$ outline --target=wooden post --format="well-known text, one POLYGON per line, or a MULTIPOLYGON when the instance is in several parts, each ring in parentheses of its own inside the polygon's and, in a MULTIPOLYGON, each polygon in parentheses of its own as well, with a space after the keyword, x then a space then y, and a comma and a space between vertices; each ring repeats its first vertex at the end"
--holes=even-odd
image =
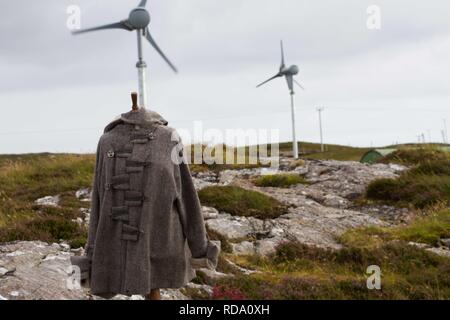
POLYGON ((131 94, 132 104, 132 111, 138 111, 139 109, 137 101, 138 99, 138 94, 136 92, 132 92, 131 94))

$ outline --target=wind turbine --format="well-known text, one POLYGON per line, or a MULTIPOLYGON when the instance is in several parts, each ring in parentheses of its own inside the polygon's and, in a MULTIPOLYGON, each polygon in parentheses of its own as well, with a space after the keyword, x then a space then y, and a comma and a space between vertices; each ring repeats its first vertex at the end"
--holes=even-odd
POLYGON ((298 65, 291 65, 290 67, 286 67, 285 62, 284 52, 283 41, 281 41, 281 65, 277 74, 269 79, 258 85, 257 88, 277 78, 285 76, 288 87, 290 91, 291 101, 291 110, 292 124, 293 146, 293 155, 294 159, 298 159, 298 142, 296 136, 295 114, 294 97, 295 92, 294 89, 294 83, 298 85, 301 89, 305 90, 304 89, 301 84, 294 79, 294 76, 298 74, 299 70, 298 65))
POLYGON ((122 29, 128 31, 137 31, 138 57, 138 61, 136 65, 138 72, 139 106, 143 108, 147 106, 146 72, 147 65, 143 59, 142 42, 142 37, 145 37, 153 47, 172 69, 176 73, 178 72, 176 68, 161 50, 151 35, 148 26, 150 22, 150 15, 145 7, 148 0, 141 0, 138 6, 130 12, 128 18, 116 23, 109 24, 85 29, 78 30, 71 32, 75 35, 88 32, 110 29, 122 29))

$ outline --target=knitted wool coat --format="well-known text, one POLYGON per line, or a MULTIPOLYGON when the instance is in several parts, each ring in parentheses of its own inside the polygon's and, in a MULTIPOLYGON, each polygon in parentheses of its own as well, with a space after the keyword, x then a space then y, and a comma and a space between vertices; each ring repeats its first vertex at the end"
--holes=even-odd
POLYGON ((91 262, 90 279, 91 292, 98 295, 121 294, 148 294, 152 288, 178 288, 183 286, 195 276, 194 268, 205 267, 216 268, 219 251, 219 245, 208 240, 205 230, 200 203, 187 165, 182 160, 182 148, 175 131, 167 126, 167 122, 159 114, 143 109, 126 113, 108 125, 98 144, 86 257, 91 262))

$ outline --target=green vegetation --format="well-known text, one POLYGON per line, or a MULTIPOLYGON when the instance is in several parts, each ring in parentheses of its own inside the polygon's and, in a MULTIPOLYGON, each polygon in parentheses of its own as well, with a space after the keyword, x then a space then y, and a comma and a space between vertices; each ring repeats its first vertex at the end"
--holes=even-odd
POLYGON ((209 238, 211 240, 215 240, 220 241, 221 245, 221 250, 222 252, 231 253, 232 251, 232 247, 228 239, 224 236, 219 233, 215 232, 215 231, 208 228, 208 226, 206 226, 206 230, 209 238))
POLYGON ((320 145, 316 144, 305 143, 300 147, 301 152, 305 154, 303 157, 308 159, 327 160, 350 161, 359 161, 364 154, 372 148, 364 148, 352 147, 336 145, 326 145, 326 152, 320 152, 320 145))
POLYGON ((65 218, 46 216, 39 216, 35 218, 27 220, 21 220, 6 227, 0 228, 0 242, 7 242, 20 240, 27 241, 39 240, 51 243, 54 242, 59 242, 60 240, 64 240, 68 241, 70 245, 77 248, 85 245, 86 241, 86 231, 76 223, 65 218))
POLYGON ((307 246, 296 242, 286 242, 278 246, 275 253, 267 257, 262 257, 257 255, 234 257, 235 262, 244 267, 260 271, 249 276, 241 275, 216 281, 214 285, 214 299, 450 299, 450 259, 443 257, 408 244, 407 241, 416 241, 434 244, 442 237, 450 237, 450 211, 445 210, 416 220, 407 226, 390 229, 384 228, 366 228, 348 231, 339 239, 343 245, 343 249, 337 251, 307 246), (366 286, 367 277, 366 270, 369 265, 378 265, 382 272, 381 290, 368 290, 366 286))
POLYGON ((242 275, 217 281, 213 290, 215 299, 351 299, 450 299, 450 259, 438 256, 418 248, 402 243, 390 243, 373 250, 354 248, 347 248, 337 251, 329 251, 318 248, 312 248, 293 243, 288 243, 280 246, 275 254, 269 258, 247 257, 247 262, 240 262, 247 266, 258 268, 262 273, 246 276, 242 275), (381 290, 368 290, 366 284, 367 279, 366 268, 371 265, 379 265, 382 271, 381 290), (289 256, 284 255, 284 251, 289 251, 289 256))
POLYGON ((256 186, 263 187, 283 187, 281 188, 289 187, 293 185, 302 184, 307 184, 306 180, 301 176, 297 174, 274 174, 272 175, 266 175, 256 178, 253 182, 256 186))
POLYGON ((402 206, 411 206, 417 208, 424 208, 440 202, 450 203, 450 155, 444 152, 430 148, 424 148, 420 149, 402 149, 385 157, 382 161, 392 161, 414 166, 410 170, 406 171, 397 179, 379 179, 374 181, 368 186, 366 194, 368 199, 382 201, 402 206))
POLYGON ((222 144, 213 147, 209 147, 205 145, 193 145, 185 146, 184 151, 186 156, 190 156, 190 170, 193 172, 201 172, 210 171, 217 172, 225 170, 233 170, 248 169, 268 166, 268 164, 264 164, 260 162, 256 155, 251 155, 249 146, 240 148, 232 147, 222 144), (216 155, 217 149, 222 153, 216 155))
POLYGON ((382 241, 403 240, 401 241, 424 243, 434 246, 439 245, 439 239, 446 238, 450 238, 450 211, 446 209, 442 209, 435 212, 431 212, 421 217, 416 218, 407 226, 391 228, 384 228, 374 227, 349 230, 340 237, 339 241, 345 245, 371 247, 378 246, 382 241))
MULTIPOLYGON (((194 149, 195 145, 190 145, 185 147, 185 153, 190 154, 191 162, 190 168, 192 172, 215 171, 219 171, 229 169, 242 169, 269 166, 266 164, 262 163, 254 157, 250 156, 250 147, 239 147, 231 148, 233 156, 233 163, 226 163, 225 160, 227 146, 221 144, 224 164, 209 164, 203 159, 201 160, 202 164, 194 164, 194 149), (244 160, 238 158, 238 154, 244 155, 244 160)), ((319 159, 349 161, 359 161, 363 154, 372 149, 370 148, 363 148, 335 145, 326 145, 326 152, 321 152, 320 144, 304 142, 299 142, 299 150, 302 154, 302 158, 315 159, 319 159)), ((279 143, 279 152, 281 156, 290 156, 292 151, 292 143, 289 142, 279 143)), ((271 148, 269 144, 267 147, 267 155, 271 156, 271 148)), ((202 152, 208 147, 202 144, 201 148, 202 152)), ((211 153, 211 157, 216 156, 214 151, 205 153, 211 153)))
POLYGON ((92 182, 94 155, 60 155, 38 154, 36 155, 18 155, 8 156, 4 155, 0 157, 0 242, 6 242, 16 240, 39 240, 53 242, 63 239, 75 246, 84 246, 87 231, 71 220, 82 216, 79 209, 87 206, 87 203, 79 201, 75 196, 75 190, 90 186, 92 182), (34 204, 35 199, 45 196, 60 194, 60 207, 47 207, 34 204))
POLYGON ((259 192, 248 190, 235 186, 211 186, 200 190, 199 197, 203 205, 214 207, 220 211, 224 211, 233 215, 244 216, 251 216, 264 219, 267 218, 275 218, 287 212, 287 208, 275 199, 259 192))
POLYGON ((379 160, 380 163, 396 163, 406 165, 416 165, 438 160, 449 161, 450 157, 449 153, 430 145, 424 146, 413 146, 403 147, 392 153, 384 157, 379 160))

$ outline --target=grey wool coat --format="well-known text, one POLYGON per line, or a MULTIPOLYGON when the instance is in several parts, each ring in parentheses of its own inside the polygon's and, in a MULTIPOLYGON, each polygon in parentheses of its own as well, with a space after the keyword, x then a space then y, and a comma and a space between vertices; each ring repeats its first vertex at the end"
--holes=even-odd
MULTIPOLYGON (((206 233, 200 203, 187 164, 182 161, 182 147, 175 131, 167 126, 167 122, 159 114, 143 109, 123 114, 107 126, 98 144, 92 199, 90 222, 85 260, 90 261, 90 282, 91 292, 98 295, 121 294, 148 294, 152 288, 180 288, 195 277, 194 269, 202 267, 216 268, 220 248, 217 244, 208 240, 206 233)), ((86 261, 79 257, 71 262, 77 265, 86 265, 86 261)))

